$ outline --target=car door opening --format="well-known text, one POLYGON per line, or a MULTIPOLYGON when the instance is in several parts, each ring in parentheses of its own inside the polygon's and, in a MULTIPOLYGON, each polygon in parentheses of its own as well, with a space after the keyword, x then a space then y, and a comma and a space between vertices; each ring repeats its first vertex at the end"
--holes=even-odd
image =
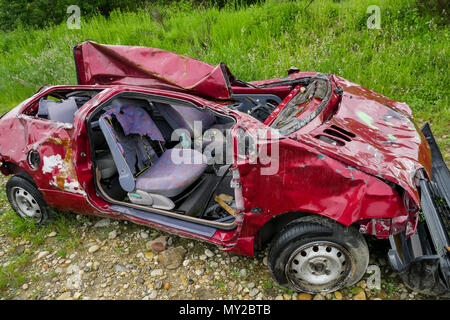
MULTIPOLYGON (((188 220, 227 229, 234 227, 234 214, 238 213, 234 199, 234 191, 230 186, 231 177, 230 164, 215 162, 215 157, 207 157, 202 152, 216 140, 201 139, 209 129, 219 134, 233 127, 234 122, 232 118, 221 116, 207 109, 201 109, 186 103, 139 95, 127 94, 113 98, 98 110, 89 120, 91 135, 91 147, 93 151, 97 187, 104 199, 109 202, 148 211, 174 215, 181 219, 188 220), (176 129, 186 134, 175 134, 176 129), (179 137, 178 141, 174 141, 173 137, 179 137)), ((225 142, 221 140, 222 146, 218 149, 224 153, 228 152, 225 142)))

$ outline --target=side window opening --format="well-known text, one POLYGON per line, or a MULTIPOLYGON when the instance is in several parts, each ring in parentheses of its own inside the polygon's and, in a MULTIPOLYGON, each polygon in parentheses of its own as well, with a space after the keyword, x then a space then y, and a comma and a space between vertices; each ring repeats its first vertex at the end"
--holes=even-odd
POLYGON ((66 123, 73 123, 74 117, 75 112, 78 110, 78 106, 76 102, 74 97, 72 97, 64 100, 56 101, 49 99, 40 99, 39 104, 37 115, 38 117, 50 120, 66 123))
POLYGON ((64 123, 73 124, 74 118, 76 111, 100 92, 96 90, 56 90, 42 97, 27 110, 24 112, 26 114, 40 118, 64 123))

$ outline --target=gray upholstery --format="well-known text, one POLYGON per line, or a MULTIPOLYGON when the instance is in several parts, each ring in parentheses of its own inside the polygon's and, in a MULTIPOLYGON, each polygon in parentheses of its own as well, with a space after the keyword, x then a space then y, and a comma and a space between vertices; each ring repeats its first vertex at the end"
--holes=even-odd
POLYGON ((140 190, 153 194, 158 194, 168 197, 173 197, 179 195, 202 175, 206 168, 206 158, 200 153, 191 149, 172 149, 165 151, 159 158, 152 147, 149 135, 163 139, 159 131, 150 117, 143 109, 132 105, 117 106, 104 113, 99 120, 100 127, 107 141, 119 173, 119 181, 122 188, 128 192, 140 190), (122 121, 117 121, 118 115, 122 121))
POLYGON ((73 124, 74 118, 74 113, 79 109, 76 102, 75 97, 72 97, 67 99, 59 101, 47 100, 40 100, 39 107, 37 115, 41 117, 49 118, 47 119, 65 123, 69 123, 73 124))
POLYGON ((172 105, 159 103, 155 103, 155 105, 158 109, 161 114, 173 129, 181 128, 187 130, 193 138, 197 134, 194 130, 194 123, 197 122, 202 125, 200 135, 207 129, 211 127, 216 121, 215 116, 208 110, 200 110, 194 107, 172 105))
POLYGON ((158 160, 149 168, 136 178, 136 188, 147 192, 159 194, 169 197, 177 196, 198 179, 204 172, 206 168, 206 157, 196 150, 190 149, 171 149, 164 152, 158 160), (184 160, 179 163, 179 158, 184 160))

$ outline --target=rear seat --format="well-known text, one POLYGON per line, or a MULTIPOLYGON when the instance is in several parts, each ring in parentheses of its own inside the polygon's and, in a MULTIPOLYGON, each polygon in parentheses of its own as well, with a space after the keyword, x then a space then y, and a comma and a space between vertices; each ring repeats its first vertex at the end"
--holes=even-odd
POLYGON ((65 123, 69 123, 73 124, 74 119, 74 115, 78 108, 75 96, 67 99, 59 101, 49 100, 45 100, 43 99, 39 101, 39 106, 37 116, 43 118, 51 120, 65 123))

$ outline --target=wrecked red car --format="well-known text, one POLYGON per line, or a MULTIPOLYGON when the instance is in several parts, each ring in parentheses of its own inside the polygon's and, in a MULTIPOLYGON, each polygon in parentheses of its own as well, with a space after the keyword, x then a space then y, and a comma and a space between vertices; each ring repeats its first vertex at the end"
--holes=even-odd
POLYGON ((250 256, 269 245, 268 266, 277 283, 295 290, 313 293, 333 291, 358 282, 365 273, 369 260, 369 252, 364 235, 390 240, 392 248, 388 254, 391 265, 411 288, 428 294, 446 295, 450 284, 449 235, 449 173, 429 127, 418 129, 408 105, 388 98, 335 75, 289 69, 286 78, 247 82, 235 78, 223 62, 215 67, 192 58, 153 48, 106 45, 88 41, 73 48, 79 85, 46 87, 4 115, 0 121, 0 170, 5 175, 12 175, 5 188, 12 207, 20 217, 44 224, 49 218, 50 208, 87 215, 125 220, 215 244, 228 252, 250 256))

